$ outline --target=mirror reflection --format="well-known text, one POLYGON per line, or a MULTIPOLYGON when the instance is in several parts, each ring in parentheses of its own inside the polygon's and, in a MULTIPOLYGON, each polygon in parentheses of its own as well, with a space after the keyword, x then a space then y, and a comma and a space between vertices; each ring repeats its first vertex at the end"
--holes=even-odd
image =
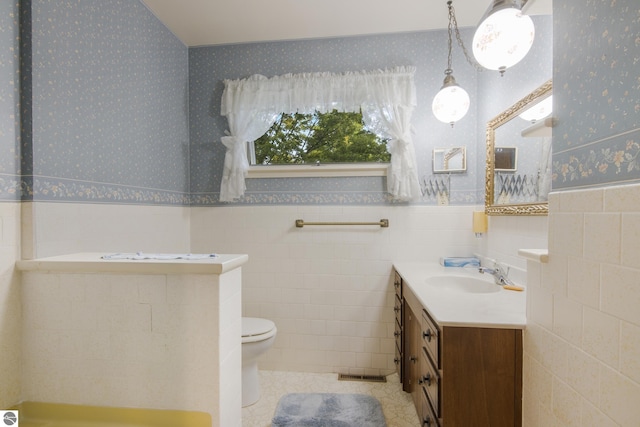
POLYGON ((517 147, 495 147, 494 153, 494 165, 496 171, 511 172, 515 172, 517 169, 517 147))
POLYGON ((466 171, 466 147, 453 147, 451 148, 435 148, 433 151, 433 173, 458 173, 466 171))
POLYGON ((553 83, 549 80, 489 122, 487 126, 487 155, 485 211, 491 215, 544 215, 548 213, 547 201, 551 185, 551 128, 553 121, 549 117, 551 105, 549 100, 553 83))

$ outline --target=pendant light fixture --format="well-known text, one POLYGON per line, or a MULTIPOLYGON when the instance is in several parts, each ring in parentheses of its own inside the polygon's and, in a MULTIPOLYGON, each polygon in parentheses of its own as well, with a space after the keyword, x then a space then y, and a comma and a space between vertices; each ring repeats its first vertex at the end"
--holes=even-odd
POLYGON ((449 22, 448 25, 448 56, 447 69, 444 71, 445 77, 442 88, 436 95, 432 104, 432 109, 434 114, 437 119, 445 123, 449 123, 453 127, 454 123, 462 118, 467 113, 470 103, 470 99, 468 93, 461 87, 457 84, 453 75, 452 64, 452 56, 453 32, 455 31, 456 40, 463 50, 465 56, 470 63, 475 66, 469 56, 463 43, 459 32, 454 9, 452 5, 452 0, 447 1, 449 22))
POLYGON ((476 30, 473 40, 473 53, 478 63, 489 70, 498 70, 502 76, 506 69, 516 64, 524 58, 532 46, 535 35, 535 29, 532 19, 528 16, 522 14, 521 8, 528 0, 492 0, 491 4, 483 16, 476 30))

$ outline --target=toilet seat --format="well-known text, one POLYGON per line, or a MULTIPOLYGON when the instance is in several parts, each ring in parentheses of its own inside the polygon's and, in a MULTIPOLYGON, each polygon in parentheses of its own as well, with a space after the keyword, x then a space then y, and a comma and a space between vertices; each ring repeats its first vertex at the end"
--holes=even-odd
POLYGON ((276 334, 276 327, 274 322, 268 319, 248 317, 242 317, 242 342, 245 343, 261 341, 268 339, 276 334))

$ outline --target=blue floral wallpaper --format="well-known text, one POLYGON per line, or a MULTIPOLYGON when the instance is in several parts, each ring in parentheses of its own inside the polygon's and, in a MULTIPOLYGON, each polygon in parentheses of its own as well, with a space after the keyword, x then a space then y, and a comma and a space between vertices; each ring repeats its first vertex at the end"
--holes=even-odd
POLYGON ((21 196, 20 163, 19 88, 20 84, 19 73, 18 22, 19 18, 18 1, 0 1, 0 200, 7 200, 12 201, 19 200, 21 196))
MULTIPOLYGON (((219 140, 227 126, 218 112, 223 79, 245 77, 257 72, 269 76, 291 72, 368 70, 403 65, 415 65, 419 105, 414 114, 414 134, 420 178, 431 175, 431 151, 433 147, 468 146, 468 173, 451 176, 451 204, 482 203, 484 187, 484 124, 510 96, 514 101, 547 79, 553 50, 554 99, 558 122, 554 130, 554 190, 638 181, 640 177, 640 81, 636 70, 640 60, 640 4, 635 0, 571 0, 554 4, 553 37, 548 17, 535 17, 537 36, 532 54, 502 77, 470 68, 458 47, 454 47, 454 75, 470 94, 473 109, 453 128, 436 121, 430 110, 430 102, 442 83, 446 59, 446 32, 438 31, 327 39, 187 48, 137 0, 32 0, 31 38, 18 37, 18 5, 29 5, 30 1, 2 1, 0 13, 0 96, 0 201, 26 199, 117 203, 217 205, 221 167, 225 152, 219 140), (34 132, 21 140, 19 110, 25 112, 34 132), (32 91, 19 105, 19 87, 25 83, 32 91), (32 66, 31 72, 18 74, 21 56, 23 66, 32 66), (589 28, 573 23, 591 21, 589 28)), ((239 203, 256 204, 318 203, 387 204, 384 178, 249 179, 247 197, 239 203)), ((471 29, 462 29, 463 39, 470 44, 471 29)), ((436 203, 425 196, 423 203, 436 203)))
MULTIPOLYGON (((420 177, 431 174, 431 148, 468 145, 468 157, 474 158, 477 154, 471 141, 477 140, 475 109, 471 109, 468 115, 453 128, 436 120, 431 113, 431 101, 441 86, 446 66, 446 31, 433 31, 385 35, 203 47, 190 49, 191 185, 193 204, 216 203, 218 195, 225 150, 220 141, 227 127, 226 118, 220 116, 220 101, 224 79, 243 78, 253 74, 269 76, 291 73, 328 71, 338 73, 352 71, 381 69, 406 65, 416 66, 417 70, 415 78, 419 105, 414 113, 414 139, 420 177)), ((247 179, 247 193, 239 203, 273 203, 382 204, 390 202, 385 192, 386 182, 380 178, 355 179, 351 178, 317 178, 293 179, 247 179)), ((475 168, 470 168, 469 173, 453 177, 451 203, 474 203, 476 199, 475 168)), ((454 56, 457 80, 470 92, 472 103, 477 104, 476 91, 476 71, 466 63, 459 49, 454 56)), ((466 39, 470 39, 472 35, 470 31, 463 31, 466 39)))
MULTIPOLYGON (((467 115, 452 127, 436 120, 431 111, 431 101, 442 85, 447 57, 447 31, 437 31, 313 40, 277 42, 190 48, 191 187, 193 204, 216 204, 218 195, 225 150, 220 140, 227 128, 226 119, 220 116, 220 102, 224 79, 243 78, 253 74, 271 76, 289 73, 328 71, 337 73, 356 70, 371 70, 406 65, 415 66, 418 104, 413 117, 413 133, 420 179, 430 179, 433 147, 467 146, 468 169, 465 174, 451 174, 449 204, 467 204, 484 203, 485 154, 484 147, 485 123, 494 113, 480 107, 485 101, 479 82, 494 82, 495 88, 487 95, 493 103, 500 102, 503 109, 551 77, 551 17, 535 17, 539 35, 527 60, 510 70, 503 79, 498 73, 478 72, 466 61, 460 48, 454 45, 453 69, 457 81, 470 94, 472 106, 467 115), (527 82, 521 82, 524 73, 527 82)), ((247 194, 238 204, 304 203, 347 204, 392 204, 385 191, 385 179, 321 178, 292 179, 247 179, 247 194)), ((466 28, 461 31, 466 45, 470 48, 474 29, 466 28)), ((436 204, 436 198, 423 197, 422 204, 436 204)))
POLYGON ((554 3, 554 106, 557 110, 558 123, 554 129, 553 148, 553 188, 557 190, 640 181, 640 71, 640 2, 636 0, 574 0, 554 3), (591 23, 587 28, 584 22, 591 23))
MULTIPOLYGON (((19 52, 23 59, 31 63, 31 74, 21 76, 29 81, 33 93, 23 101, 22 110, 28 113, 30 104, 33 135, 31 144, 32 158, 22 170, 21 190, 34 200, 95 201, 103 202, 189 204, 188 50, 140 1, 122 0, 31 0, 31 49, 19 52)), ((3 170, 7 147, 3 141, 3 170)), ((9 176, 3 185, 10 187, 13 179, 9 176)), ((3 34, 1 43, 9 43, 9 39, 3 34)), ((9 193, 11 189, 2 187, 0 193, 9 193)), ((17 30, 15 22, 5 28, 17 30)))

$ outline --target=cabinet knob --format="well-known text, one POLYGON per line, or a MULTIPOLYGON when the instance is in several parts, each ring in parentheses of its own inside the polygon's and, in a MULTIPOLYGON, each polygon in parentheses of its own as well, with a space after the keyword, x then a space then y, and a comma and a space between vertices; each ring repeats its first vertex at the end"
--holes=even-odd
POLYGON ((422 382, 420 383, 427 383, 427 386, 431 386, 431 382, 432 378, 429 372, 428 374, 421 379, 422 382))
POLYGON ((423 419, 423 421, 422 425, 425 426, 435 426, 435 424, 431 417, 428 414, 427 417, 423 419))
POLYGON ((411 356, 410 359, 411 362, 416 363, 418 360, 419 359, 415 356, 411 356))
POLYGON ((399 331, 395 331, 394 334, 395 337, 397 337, 401 336, 401 332, 399 331))
POLYGON ((429 342, 430 342, 433 335, 433 334, 429 328, 428 330, 424 331, 423 332, 423 339, 425 339, 429 342))
POLYGON ((400 311, 400 307, 395 306, 394 309, 394 310, 396 313, 400 311))
POLYGON ((397 357, 396 357, 394 359, 393 358, 394 364, 399 365, 400 363, 400 359, 397 357))

